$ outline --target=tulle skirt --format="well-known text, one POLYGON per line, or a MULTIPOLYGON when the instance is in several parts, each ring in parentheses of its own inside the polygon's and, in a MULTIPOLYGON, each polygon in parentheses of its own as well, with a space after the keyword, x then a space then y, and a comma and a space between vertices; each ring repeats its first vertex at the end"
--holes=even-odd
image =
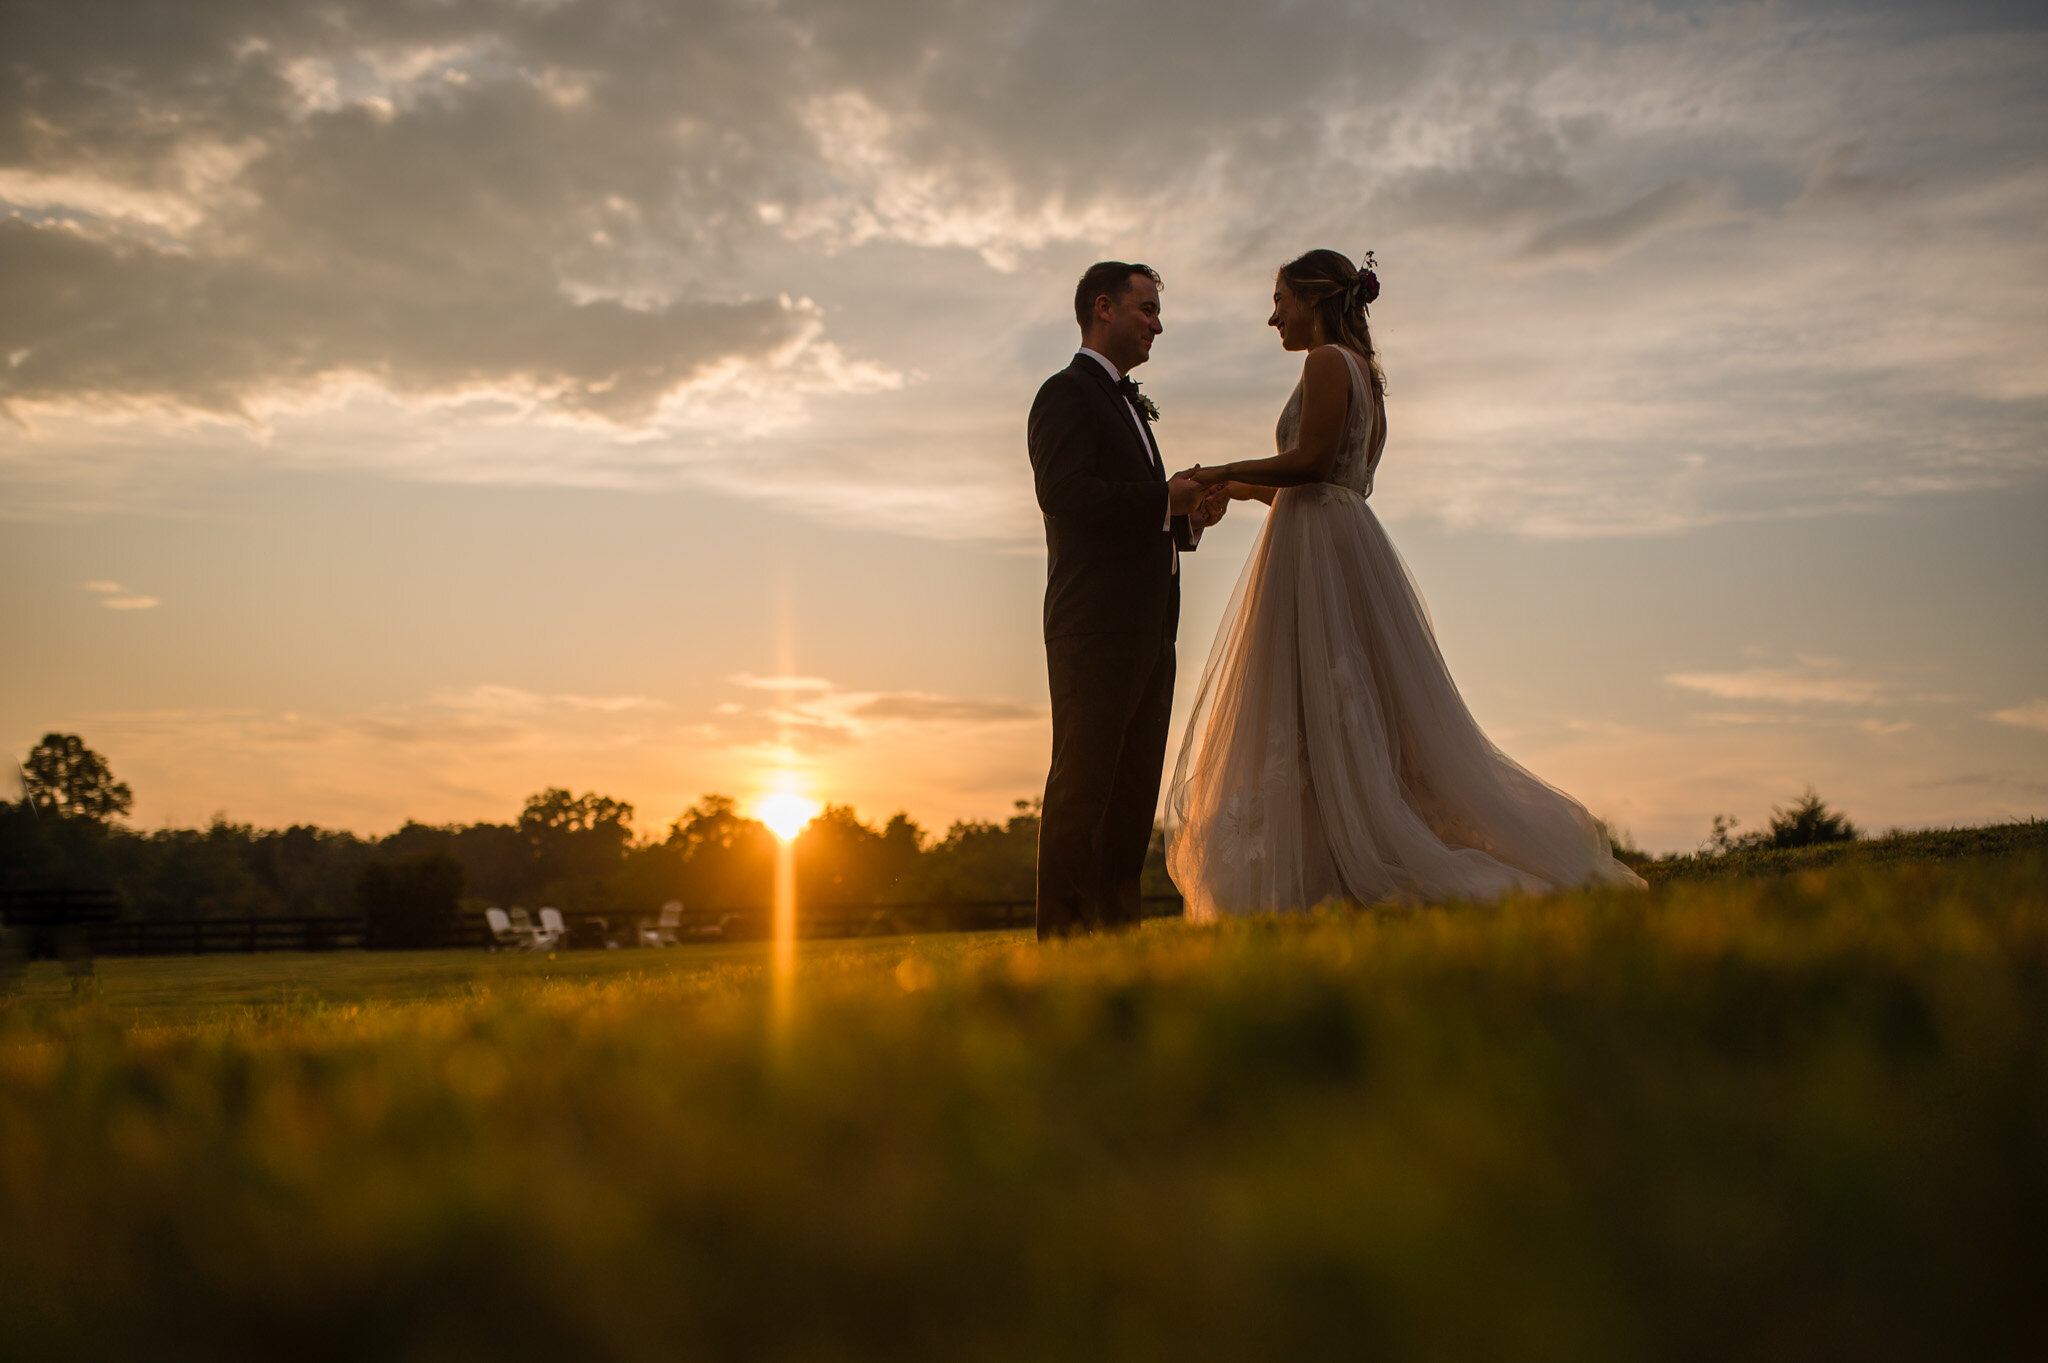
POLYGON ((1364 496, 1334 484, 1281 490, 1238 584, 1206 664, 1168 797, 1169 869, 1192 919, 1308 908, 1325 901, 1480 899, 1587 884, 1644 885, 1614 858, 1604 832, 1583 806, 1518 765, 1484 735, 1458 693, 1436 643, 1424 602, 1364 496))

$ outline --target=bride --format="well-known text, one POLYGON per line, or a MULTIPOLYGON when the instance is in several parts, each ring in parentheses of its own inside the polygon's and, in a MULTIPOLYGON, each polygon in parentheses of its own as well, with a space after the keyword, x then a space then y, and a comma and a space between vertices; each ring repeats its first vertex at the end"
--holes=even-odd
POLYGON ((1307 908, 1325 900, 1474 899, 1587 884, 1644 885, 1612 856, 1605 832, 1579 803, 1528 772, 1492 744, 1467 710, 1437 647, 1423 601, 1367 501, 1386 437, 1383 379, 1364 311, 1379 293, 1370 253, 1361 271, 1339 252, 1316 249, 1279 269, 1270 321, 1286 350, 1307 352, 1302 376, 1279 418, 1277 456, 1188 471, 1199 482, 1272 507, 1221 624, 1200 684, 1169 794, 1169 868, 1193 919, 1307 908))

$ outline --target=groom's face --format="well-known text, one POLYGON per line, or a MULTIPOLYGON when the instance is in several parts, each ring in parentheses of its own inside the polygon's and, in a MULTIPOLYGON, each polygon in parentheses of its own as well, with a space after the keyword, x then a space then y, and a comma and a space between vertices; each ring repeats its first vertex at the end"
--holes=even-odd
POLYGON ((1102 353, 1126 373, 1148 359, 1154 337, 1162 332, 1158 288, 1147 275, 1133 274, 1123 295, 1113 300, 1098 299, 1097 316, 1102 325, 1102 353))

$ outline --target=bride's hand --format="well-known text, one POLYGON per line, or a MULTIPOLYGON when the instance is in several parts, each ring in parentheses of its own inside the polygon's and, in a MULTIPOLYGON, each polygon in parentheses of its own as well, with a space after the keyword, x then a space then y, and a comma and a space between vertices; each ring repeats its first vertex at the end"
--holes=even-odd
POLYGON ((1224 485, 1231 500, 1252 500, 1261 502, 1269 506, 1273 504, 1273 498, 1277 489, 1268 486, 1232 481, 1224 485))
POLYGON ((1211 487, 1227 483, 1230 479, 1226 467, 1205 467, 1197 465, 1184 472, 1181 476, 1189 478, 1205 487, 1211 487))

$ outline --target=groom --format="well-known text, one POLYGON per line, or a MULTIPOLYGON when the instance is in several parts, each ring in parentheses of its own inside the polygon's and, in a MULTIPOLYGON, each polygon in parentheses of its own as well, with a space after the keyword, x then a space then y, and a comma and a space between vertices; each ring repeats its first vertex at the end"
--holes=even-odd
POLYGON ((1201 530, 1219 519, 1227 502, 1188 478, 1168 478, 1150 427, 1158 411, 1128 377, 1159 336, 1159 274, 1143 264, 1102 261, 1083 273, 1074 300, 1083 345, 1071 364, 1042 384, 1028 419, 1028 449, 1047 536, 1049 563, 1043 616, 1052 707, 1053 755, 1043 801, 1037 876, 1037 927, 1040 940, 1139 922, 1139 879, 1150 842, 1170 719, 1179 605, 1178 554, 1194 550, 1201 530))

